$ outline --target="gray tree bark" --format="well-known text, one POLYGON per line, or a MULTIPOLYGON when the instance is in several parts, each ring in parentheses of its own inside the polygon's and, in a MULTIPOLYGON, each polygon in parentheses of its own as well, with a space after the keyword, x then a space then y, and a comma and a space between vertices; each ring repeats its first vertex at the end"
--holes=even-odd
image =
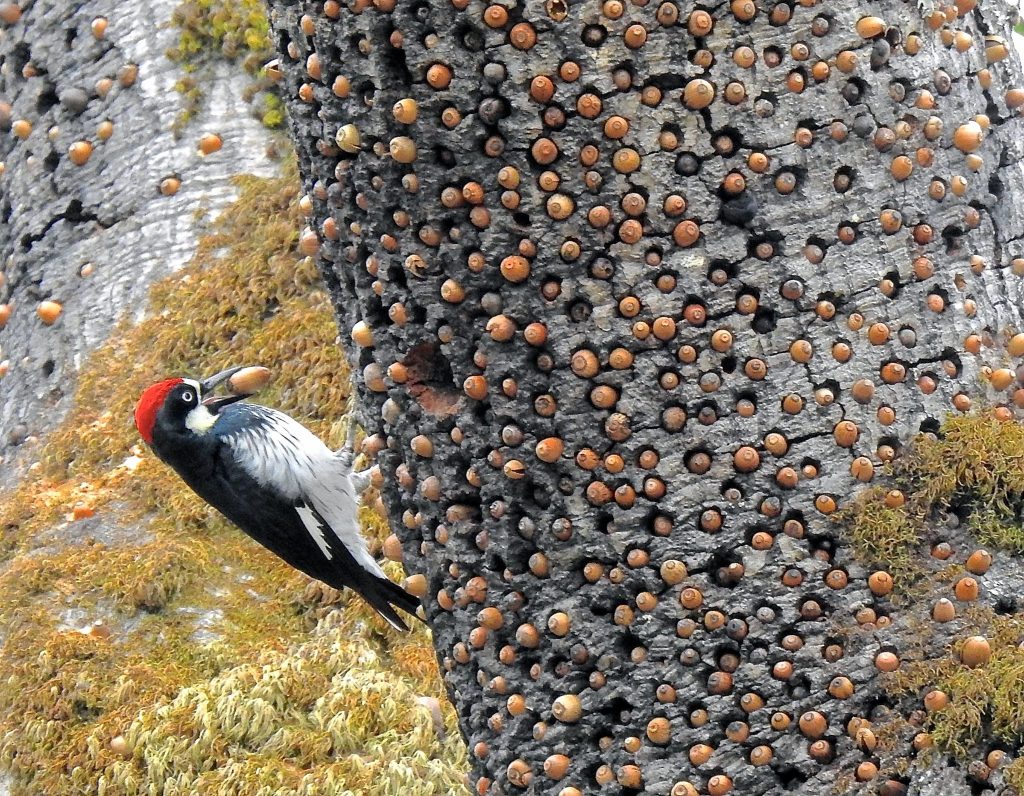
POLYGON ((874 593, 831 514, 917 433, 980 400, 979 369, 999 365, 997 348, 983 346, 1021 328, 1021 171, 1020 63, 991 36, 1009 37, 1009 10, 997 4, 934 8, 925 3, 689 3, 441 0, 324 2, 270 1, 295 141, 310 198, 322 265, 357 372, 363 415, 388 481, 384 496, 410 572, 426 574, 425 610, 472 756, 477 793, 827 793, 856 786, 883 793, 967 793, 1002 787, 999 770, 982 782, 962 764, 914 766, 915 700, 889 703, 876 662, 878 652, 909 653, 923 607, 899 606, 874 593), (854 716, 905 729, 873 752, 848 729, 854 716), (842 699, 829 688, 846 677, 856 691, 842 699), (863 608, 883 619, 857 625, 863 608))
POLYGON ((0 396, 0 485, 10 487, 20 467, 38 455, 36 441, 67 412, 82 359, 106 338, 116 321, 127 312, 142 312, 149 284, 186 263, 193 251, 200 226, 193 220, 197 211, 214 213, 233 196, 229 178, 236 173, 276 174, 277 164, 266 157, 267 142, 260 123, 247 117, 237 70, 225 64, 212 65, 204 75, 208 100, 201 115, 179 139, 171 131, 182 101, 174 87, 182 69, 163 55, 180 33, 169 23, 174 4, 128 4, 110 0, 38 0, 32 4, 0 3, 5 18, 0 21, 0 263, 0 396), (196 143, 204 133, 221 133, 225 147, 216 157, 202 158, 196 143), (43 301, 54 301, 64 309, 56 322, 48 326, 35 313, 43 301), (71 147, 84 142, 93 150, 80 166, 71 161, 71 147), (180 181, 175 194, 160 188, 168 178, 180 181))

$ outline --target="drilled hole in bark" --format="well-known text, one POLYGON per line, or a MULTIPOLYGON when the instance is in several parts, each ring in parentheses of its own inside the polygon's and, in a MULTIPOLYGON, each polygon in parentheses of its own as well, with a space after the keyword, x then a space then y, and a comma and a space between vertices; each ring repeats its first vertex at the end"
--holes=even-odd
POLYGON ((807 780, 807 776, 792 766, 780 767, 776 769, 776 774, 783 789, 787 791, 800 791, 807 780))
POLYGON ((775 311, 769 308, 759 307, 755 314, 751 324, 752 329, 759 334, 769 334, 775 330, 777 323, 775 311))

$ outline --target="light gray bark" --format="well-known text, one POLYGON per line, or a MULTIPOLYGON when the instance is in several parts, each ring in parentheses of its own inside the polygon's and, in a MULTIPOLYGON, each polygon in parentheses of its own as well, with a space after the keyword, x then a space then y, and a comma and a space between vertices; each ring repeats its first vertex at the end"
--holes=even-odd
POLYGON ((0 482, 9 484, 18 463, 31 462, 38 450, 30 442, 54 426, 68 409, 77 371, 88 352, 104 340, 119 317, 141 317, 149 284, 187 262, 194 248, 199 229, 194 213, 202 208, 213 214, 234 195, 229 177, 237 173, 275 174, 277 165, 266 157, 267 138, 258 121, 248 118, 237 67, 213 64, 204 76, 208 104, 179 139, 170 130, 182 103, 174 87, 182 69, 163 55, 179 34, 168 23, 175 3, 40 0, 27 6, 16 25, 0 25, 0 161, 5 165, 0 180, 0 304, 10 302, 15 311, 0 335, 0 361, 8 360, 10 371, 0 381, 0 482), (42 300, 58 300, 65 310, 55 325, 46 327, 34 312, 42 300), (225 146, 214 157, 202 158, 196 146, 201 134, 220 132, 225 146), (85 166, 75 166, 67 156, 70 145, 79 139, 91 142, 95 149, 85 166), (181 189, 173 196, 160 195, 160 181, 173 174, 181 178, 181 189), (32 123, 32 132, 24 142, 11 133, 11 124, 20 119, 32 123), (134 84, 123 86, 118 76, 132 63, 139 68, 134 84), (89 28, 97 17, 108 21, 105 37, 97 39, 89 28), (114 134, 105 142, 97 137, 98 124, 112 121, 114 134), (106 78, 114 83, 105 97, 98 96, 97 83, 106 78), (25 65, 35 68, 35 76, 23 77, 25 65), (79 276, 86 265, 92 266, 92 276, 79 276))

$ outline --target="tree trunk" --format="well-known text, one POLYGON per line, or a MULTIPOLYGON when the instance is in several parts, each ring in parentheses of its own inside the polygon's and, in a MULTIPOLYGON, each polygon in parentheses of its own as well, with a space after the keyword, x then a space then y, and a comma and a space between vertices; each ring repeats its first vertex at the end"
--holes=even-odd
POLYGON ((911 765, 915 699, 887 698, 878 652, 911 655, 926 608, 889 601, 831 516, 917 433, 978 402, 981 367, 1003 367, 995 344, 1021 327, 1021 146, 1019 62, 993 36, 1010 37, 1006 8, 964 1, 954 8, 892 2, 771 5, 744 0, 702 8, 682 3, 446 0, 271 3, 292 127, 312 208, 321 261, 359 377, 363 424, 380 444, 387 505, 410 571, 427 575, 424 605, 473 760, 472 780, 478 793, 830 793, 864 780, 882 793, 971 793, 968 766, 911 765), (856 716, 897 727, 877 749, 857 735, 856 716))

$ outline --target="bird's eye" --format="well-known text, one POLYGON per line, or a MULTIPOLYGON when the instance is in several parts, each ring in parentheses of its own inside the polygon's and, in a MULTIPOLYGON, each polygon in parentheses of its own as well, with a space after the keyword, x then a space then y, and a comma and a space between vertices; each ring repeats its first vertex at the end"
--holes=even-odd
POLYGON ((182 400, 186 403, 190 403, 194 400, 194 396, 192 392, 186 389, 181 396, 182 400))

